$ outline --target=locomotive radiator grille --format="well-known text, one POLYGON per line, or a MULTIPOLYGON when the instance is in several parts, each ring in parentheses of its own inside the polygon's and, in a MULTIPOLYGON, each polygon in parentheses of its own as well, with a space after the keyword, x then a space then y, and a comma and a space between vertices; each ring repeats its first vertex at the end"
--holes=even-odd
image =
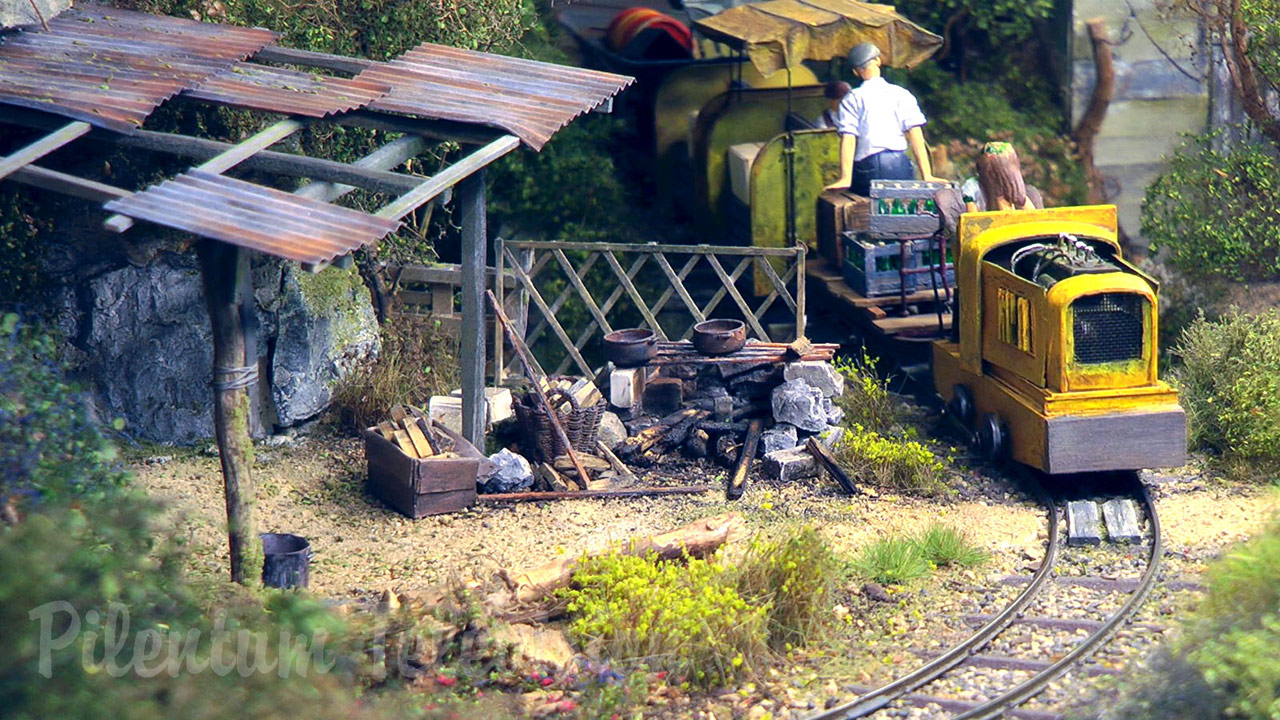
POLYGON ((1106 293, 1079 298, 1072 303, 1073 319, 1074 361, 1078 364, 1095 364, 1140 359, 1143 353, 1145 299, 1138 295, 1122 293, 1106 293))

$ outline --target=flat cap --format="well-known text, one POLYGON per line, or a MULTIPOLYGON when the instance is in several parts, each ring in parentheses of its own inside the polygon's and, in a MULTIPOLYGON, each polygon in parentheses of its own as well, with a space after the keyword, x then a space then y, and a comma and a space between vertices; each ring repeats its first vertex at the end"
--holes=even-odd
POLYGON ((880 49, 874 44, 869 42, 865 42, 855 46, 849 51, 848 58, 852 68, 857 69, 865 66, 874 59, 880 57, 881 53, 880 49))

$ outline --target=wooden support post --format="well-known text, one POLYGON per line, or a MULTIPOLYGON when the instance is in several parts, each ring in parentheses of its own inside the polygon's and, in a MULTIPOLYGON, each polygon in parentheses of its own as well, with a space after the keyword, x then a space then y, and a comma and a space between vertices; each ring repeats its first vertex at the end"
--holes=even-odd
POLYGON ((461 338, 462 435, 477 448, 484 448, 484 399, 486 347, 483 324, 485 303, 484 292, 487 236, 484 173, 481 168, 458 184, 458 200, 462 218, 462 302, 463 312, 461 338))
POLYGON ((231 579, 237 583, 253 586, 261 582, 263 557, 254 522, 254 488, 251 475, 252 448, 249 425, 250 402, 246 386, 237 386, 236 381, 244 377, 237 369, 246 367, 245 339, 239 304, 239 284, 249 282, 248 255, 236 246, 212 240, 201 240, 198 246, 206 299, 212 327, 214 378, 214 423, 224 481, 228 528, 231 579))

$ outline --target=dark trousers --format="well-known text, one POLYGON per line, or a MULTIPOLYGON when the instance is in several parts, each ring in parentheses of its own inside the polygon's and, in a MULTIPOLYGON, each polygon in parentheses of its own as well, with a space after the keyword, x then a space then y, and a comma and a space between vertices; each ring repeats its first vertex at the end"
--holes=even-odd
POLYGON ((882 151, 854 163, 853 169, 851 191, 862 196, 870 196, 870 181, 879 179, 892 180, 911 180, 915 178, 915 169, 905 151, 882 151))

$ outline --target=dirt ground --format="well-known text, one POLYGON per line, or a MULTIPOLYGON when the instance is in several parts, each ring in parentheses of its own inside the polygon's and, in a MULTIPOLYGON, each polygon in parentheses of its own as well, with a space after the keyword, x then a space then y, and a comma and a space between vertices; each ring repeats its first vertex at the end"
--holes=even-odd
MULTIPOLYGON (((813 478, 783 484, 752 478, 742 499, 731 503, 723 499, 723 471, 710 465, 672 468, 664 484, 714 483, 718 488, 703 495, 607 500, 577 500, 476 507, 461 513, 409 521, 365 492, 363 448, 359 440, 315 437, 260 448, 256 454, 257 522, 260 530, 300 534, 309 539, 316 555, 312 565, 311 590, 336 602, 372 603, 385 590, 423 589, 455 577, 488 579, 499 569, 524 570, 566 553, 576 554, 632 537, 668 530, 701 517, 732 511, 742 513, 748 533, 799 521, 819 526, 840 553, 850 554, 883 533, 917 531, 938 520, 962 529, 993 557, 979 569, 942 571, 911 588, 890 588, 892 602, 873 602, 855 580, 839 594, 845 623, 808 648, 795 650, 757 682, 707 697, 650 697, 645 718, 761 718, 766 707, 773 718, 799 717, 862 688, 884 682, 919 664, 919 654, 956 641, 968 632, 945 619, 1000 600, 990 594, 1004 576, 1030 573, 1039 561, 1046 528, 1042 510, 993 470, 962 465, 973 459, 963 456, 949 481, 961 490, 949 497, 925 500, 886 493, 847 498, 829 480, 813 478)), ((1138 619, 1168 628, 1181 609, 1195 604, 1197 577, 1209 559, 1260 529, 1280 508, 1280 495, 1273 489, 1214 480, 1195 463, 1171 472, 1143 473, 1161 512, 1166 548, 1164 579, 1180 581, 1183 590, 1157 589, 1138 619)), ((193 573, 225 577, 227 563, 221 478, 217 459, 210 454, 189 454, 138 462, 134 468, 140 483, 166 506, 165 523, 191 540, 193 573)), ((1067 712, 1109 690, 1096 679, 1068 680, 1069 688, 1042 697, 1043 708, 1067 712)), ((1112 643, 1102 664, 1118 670, 1145 655, 1158 639, 1134 633, 1112 643)), ((1100 563, 1127 563, 1137 550, 1102 547, 1100 563)), ((1081 567, 1082 575, 1107 571, 1081 567)))

